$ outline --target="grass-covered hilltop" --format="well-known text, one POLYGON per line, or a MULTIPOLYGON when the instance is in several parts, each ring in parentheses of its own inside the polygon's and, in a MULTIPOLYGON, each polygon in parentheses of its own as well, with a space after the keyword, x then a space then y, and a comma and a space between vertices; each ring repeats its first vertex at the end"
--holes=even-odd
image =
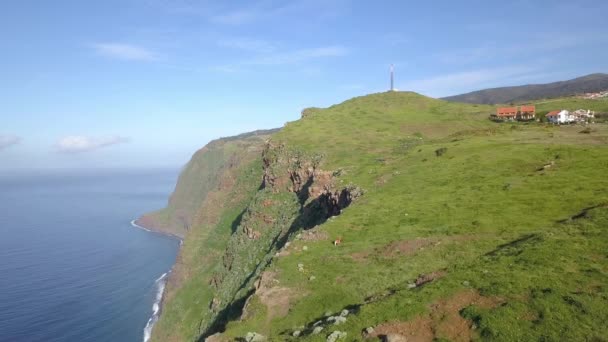
MULTIPOLYGON (((359 97, 325 109, 312 108, 302 111, 302 119, 289 123, 279 131, 218 140, 196 153, 181 175, 168 207, 139 221, 185 238, 178 260, 170 276, 160 318, 153 331, 153 341, 372 341, 382 339, 393 341, 605 341, 608 335, 608 178, 608 123, 557 126, 543 123, 494 123, 487 118, 497 107, 447 102, 408 92, 388 92, 359 97)), ((587 109, 608 112, 608 99, 590 100, 567 98, 536 104, 540 114, 556 109, 587 109)))

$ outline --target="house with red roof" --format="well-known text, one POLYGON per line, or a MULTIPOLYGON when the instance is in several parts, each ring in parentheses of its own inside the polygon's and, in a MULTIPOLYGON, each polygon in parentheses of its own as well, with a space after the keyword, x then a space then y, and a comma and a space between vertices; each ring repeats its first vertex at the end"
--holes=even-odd
POLYGON ((552 111, 547 114, 546 117, 549 122, 556 124, 560 124, 571 123, 575 121, 574 115, 573 117, 568 110, 555 110, 557 111, 552 111))
POLYGON ((503 107, 497 108, 495 115, 492 115, 493 118, 503 121, 521 121, 534 120, 536 112, 534 105, 523 105, 519 107, 503 107))
POLYGON ((519 120, 534 120, 535 118, 536 110, 534 105, 522 105, 519 110, 518 119, 519 120))

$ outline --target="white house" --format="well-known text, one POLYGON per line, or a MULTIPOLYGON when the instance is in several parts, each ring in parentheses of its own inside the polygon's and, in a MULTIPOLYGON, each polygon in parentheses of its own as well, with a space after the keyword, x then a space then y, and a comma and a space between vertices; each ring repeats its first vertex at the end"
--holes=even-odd
POLYGON ((578 121, 586 121, 586 120, 594 118, 594 112, 590 110, 579 109, 571 113, 576 119, 578 121))
POLYGON ((575 121, 575 116, 571 115, 569 111, 565 110, 560 110, 562 111, 553 111, 549 112, 546 116, 549 122, 558 124, 571 123, 575 121))

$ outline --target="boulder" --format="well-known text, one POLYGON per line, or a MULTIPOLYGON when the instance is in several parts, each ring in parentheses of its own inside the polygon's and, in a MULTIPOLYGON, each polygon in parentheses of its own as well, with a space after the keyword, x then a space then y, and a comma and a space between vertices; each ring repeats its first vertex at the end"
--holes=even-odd
POLYGON ((334 323, 332 324, 337 325, 339 325, 345 323, 347 321, 346 317, 339 316, 335 316, 334 323))
POLYGON ((327 342, 334 342, 340 339, 342 339, 346 338, 347 334, 346 332, 334 331, 327 337, 327 342))
POLYGON ((312 332, 313 335, 317 335, 317 334, 321 333, 324 328, 322 326, 318 326, 314 328, 312 332))
POLYGON ((245 341, 248 342, 262 342, 266 341, 266 338, 262 335, 259 334, 255 332, 248 332, 246 336, 245 337, 245 341))
POLYGON ((398 334, 390 334, 382 336, 382 341, 387 342, 407 342, 407 338, 405 336, 398 334))

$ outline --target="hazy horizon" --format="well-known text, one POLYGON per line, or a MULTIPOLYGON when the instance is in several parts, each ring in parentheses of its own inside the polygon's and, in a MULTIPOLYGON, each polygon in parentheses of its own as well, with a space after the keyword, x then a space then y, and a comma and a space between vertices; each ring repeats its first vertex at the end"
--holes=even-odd
POLYGON ((396 88, 438 97, 492 87, 557 81, 608 70, 604 13, 608 12, 608 3, 600 1, 541 1, 533 3, 437 2, 412 5, 396 1, 365 3, 346 0, 284 2, 261 0, 250 2, 135 0, 96 3, 63 1, 45 2, 25 1, 0 4, 0 36, 5 46, 0 61, 0 104, 0 169, 181 167, 196 150, 215 138, 261 129, 281 127, 285 122, 298 119, 302 108, 329 106, 359 95, 388 90, 388 65, 396 64, 396 88))

